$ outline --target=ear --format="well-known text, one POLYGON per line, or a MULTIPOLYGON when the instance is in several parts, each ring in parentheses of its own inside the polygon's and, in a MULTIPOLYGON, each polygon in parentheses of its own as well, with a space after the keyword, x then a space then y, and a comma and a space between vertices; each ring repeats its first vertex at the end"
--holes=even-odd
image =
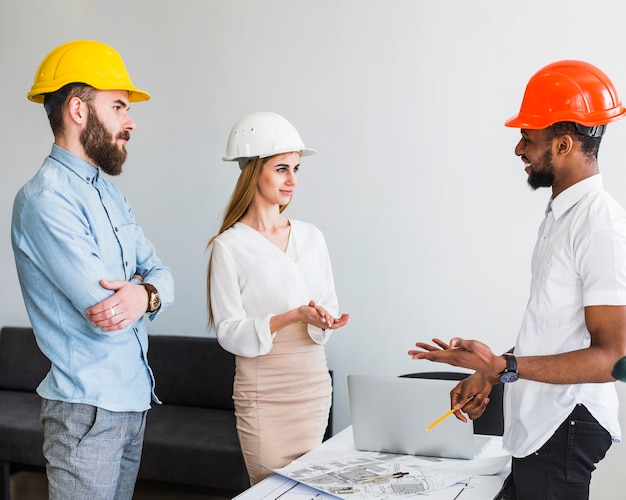
POLYGON ((67 114, 70 120, 71 120, 78 125, 81 125, 87 121, 88 111, 86 103, 79 98, 75 96, 68 101, 67 108, 67 114))
POLYGON ((556 143, 555 145, 556 149, 556 155, 561 156, 566 156, 571 153, 574 143, 573 139, 569 134, 565 134, 555 139, 556 143))

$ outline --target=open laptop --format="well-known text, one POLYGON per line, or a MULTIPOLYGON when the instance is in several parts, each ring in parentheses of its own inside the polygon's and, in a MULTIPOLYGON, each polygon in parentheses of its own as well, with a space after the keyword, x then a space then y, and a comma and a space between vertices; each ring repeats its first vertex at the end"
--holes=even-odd
POLYGON ((472 422, 462 423, 453 414, 427 432, 423 430, 450 409, 450 391, 459 381, 364 375, 348 375, 348 387, 355 448, 359 450, 450 458, 473 459, 489 440, 489 436, 474 435, 472 422))

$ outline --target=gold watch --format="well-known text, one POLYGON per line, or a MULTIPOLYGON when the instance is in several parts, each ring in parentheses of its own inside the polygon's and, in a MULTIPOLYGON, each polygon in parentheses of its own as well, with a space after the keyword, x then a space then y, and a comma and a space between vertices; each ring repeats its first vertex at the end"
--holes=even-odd
POLYGON ((142 283, 146 290, 148 294, 148 304, 146 312, 152 313, 158 310, 161 305, 161 301, 159 293, 156 288, 152 285, 148 283, 142 283))

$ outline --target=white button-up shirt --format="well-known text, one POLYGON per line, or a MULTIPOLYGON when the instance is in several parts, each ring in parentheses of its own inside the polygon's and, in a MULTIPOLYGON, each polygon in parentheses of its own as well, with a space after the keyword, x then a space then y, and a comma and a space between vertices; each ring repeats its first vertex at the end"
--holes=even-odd
POLYGON ((94 166, 55 144, 39 171, 16 195, 12 217, 12 242, 19 279, 27 311, 40 349, 51 362, 51 369, 37 389, 38 395, 47 399, 92 405, 112 411, 143 411, 149 409, 151 400, 158 401, 153 392, 154 384, 153 375, 147 361, 148 335, 143 317, 121 330, 107 332, 91 325, 84 310, 108 298, 113 292, 100 286, 99 279, 132 281, 133 274, 138 273, 157 288, 162 300, 162 308, 146 316, 152 320, 174 300, 174 283, 170 268, 162 264, 152 244, 135 221, 132 208, 115 184, 102 175, 94 166))
MULTIPOLYGON (((562 192, 550 202, 540 229, 532 260, 532 277, 529 301, 515 347, 516 356, 550 355, 583 349, 590 345, 590 334, 585 325, 584 307, 598 305, 626 305, 626 211, 604 190, 601 175, 596 175, 581 181, 562 192)), ((536 451, 549 439, 578 403, 583 404, 617 442, 621 438, 618 417, 618 400, 614 383, 551 384, 521 379, 506 386, 504 406, 505 420, 504 446, 515 457, 524 457, 536 451)))

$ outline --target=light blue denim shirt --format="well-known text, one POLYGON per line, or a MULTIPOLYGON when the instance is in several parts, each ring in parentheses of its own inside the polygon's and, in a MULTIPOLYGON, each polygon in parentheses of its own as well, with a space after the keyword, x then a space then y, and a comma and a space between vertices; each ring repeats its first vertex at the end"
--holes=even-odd
POLYGON ((161 264, 153 246, 134 220, 131 206, 115 185, 101 175, 99 170, 61 147, 54 146, 38 172, 18 193, 14 203, 12 221, 12 244, 23 297, 39 347, 51 362, 51 369, 37 389, 38 394, 44 398, 92 405, 112 411, 142 411, 149 408, 151 400, 158 401, 154 392, 154 378, 147 361, 148 341, 144 317, 126 329, 110 332, 91 326, 84 311, 114 293, 99 286, 100 279, 131 281, 135 273, 142 275, 145 282, 154 285, 160 293, 162 304, 158 312, 148 315, 151 320, 174 301, 173 278, 169 268, 161 264))

